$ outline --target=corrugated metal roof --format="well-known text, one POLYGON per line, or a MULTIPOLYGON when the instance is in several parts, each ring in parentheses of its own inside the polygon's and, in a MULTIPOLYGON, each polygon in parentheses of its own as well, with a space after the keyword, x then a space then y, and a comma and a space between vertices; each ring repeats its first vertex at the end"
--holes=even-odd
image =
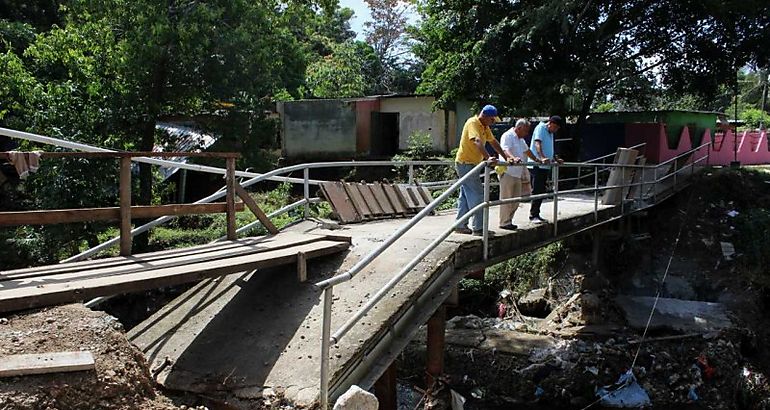
MULTIPOLYGON (((155 125, 156 129, 164 131, 168 136, 168 143, 161 145, 156 145, 153 149, 154 152, 198 152, 204 151, 209 147, 219 138, 215 135, 204 133, 193 127, 179 123, 159 122, 155 125)), ((179 170, 179 168, 165 167, 161 167, 160 171, 165 180, 179 170)), ((187 163, 187 157, 175 157, 168 160, 184 163, 187 163)))

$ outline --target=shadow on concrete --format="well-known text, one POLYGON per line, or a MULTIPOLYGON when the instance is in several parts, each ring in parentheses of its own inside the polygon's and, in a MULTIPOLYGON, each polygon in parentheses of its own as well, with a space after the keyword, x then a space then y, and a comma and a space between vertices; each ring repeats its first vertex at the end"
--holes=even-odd
POLYGON ((171 364, 161 381, 168 388, 199 392, 229 390, 263 386, 278 360, 285 354, 297 363, 297 370, 305 367, 302 362, 307 359, 309 369, 311 357, 292 356, 292 341, 318 343, 317 337, 303 334, 311 327, 304 323, 309 313, 320 302, 320 292, 312 286, 317 277, 337 270, 346 256, 342 254, 316 258, 308 261, 309 281, 299 284, 294 267, 285 266, 223 277, 203 282, 174 301, 169 307, 131 331, 132 338, 142 338, 140 346, 148 355, 149 360, 158 364, 171 352, 171 364), (161 328, 163 333, 148 338, 146 332, 157 332, 161 328))

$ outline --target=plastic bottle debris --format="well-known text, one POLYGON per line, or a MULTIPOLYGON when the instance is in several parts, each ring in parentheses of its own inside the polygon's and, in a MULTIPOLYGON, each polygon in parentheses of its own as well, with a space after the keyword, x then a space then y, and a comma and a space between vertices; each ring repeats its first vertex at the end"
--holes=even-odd
POLYGON ((543 388, 539 386, 536 386, 535 395, 535 397, 539 399, 539 398, 543 396, 544 392, 545 392, 543 388))
POLYGON ((632 371, 633 370, 629 370, 622 374, 614 385, 605 386, 597 388, 596 395, 600 397, 600 401, 602 405, 610 407, 627 408, 637 408, 647 406, 651 404, 648 394, 638 383, 632 371))
POLYGON ((466 401, 465 397, 464 397, 458 393, 454 390, 450 389, 451 399, 451 409, 454 410, 464 410, 464 405, 466 401))

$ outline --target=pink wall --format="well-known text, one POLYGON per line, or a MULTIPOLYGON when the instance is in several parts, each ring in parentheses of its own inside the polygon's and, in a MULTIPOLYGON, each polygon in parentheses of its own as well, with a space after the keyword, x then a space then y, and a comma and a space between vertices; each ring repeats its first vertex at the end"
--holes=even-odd
POLYGON ((736 139, 732 131, 728 131, 724 133, 716 133, 715 139, 710 158, 710 164, 729 165, 734 160, 735 156, 734 150, 737 142, 737 159, 744 165, 770 164, 770 153, 768 146, 766 131, 756 132, 739 132, 736 139))
MULTIPOLYGON (((689 128, 683 127, 680 137, 678 147, 674 149, 669 148, 664 124, 626 124, 625 141, 627 147, 646 142, 647 144, 643 152, 648 162, 661 163, 693 148, 689 128)), ((748 132, 738 133, 737 142, 738 146, 737 159, 744 165, 770 164, 770 152, 767 139, 766 131, 760 132, 748 132)), ((709 164, 714 165, 729 165, 734 159, 735 138, 731 130, 724 133, 716 133, 711 149, 709 164)), ((705 130, 702 141, 708 141, 710 130, 705 130)), ((706 154, 706 147, 697 152, 696 158, 706 154)))

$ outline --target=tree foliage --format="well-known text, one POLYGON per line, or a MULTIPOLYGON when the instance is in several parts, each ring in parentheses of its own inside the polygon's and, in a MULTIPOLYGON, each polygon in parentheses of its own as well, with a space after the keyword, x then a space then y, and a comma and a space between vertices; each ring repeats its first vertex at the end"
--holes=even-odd
MULTIPOLYGON (((164 118, 208 118, 200 124, 223 136, 220 147, 246 150, 243 161, 260 161, 266 156, 258 154, 275 140, 276 124, 264 115, 276 94, 290 99, 300 96, 308 63, 319 59, 340 42, 353 38, 348 22, 352 12, 332 2, 257 0, 172 1, 142 0, 73 0, 65 2, 4 2, 0 17, 0 126, 9 127, 118 149, 150 151, 158 139, 154 124, 164 118)), ((108 206, 116 197, 115 164, 71 161, 60 164, 47 163, 38 175, 16 188, 3 187, 26 199, 21 202, 30 208, 80 206, 108 206), (57 176, 68 183, 48 183, 57 176), (72 184, 77 179, 88 185, 72 184)), ((138 203, 151 202, 153 175, 148 166, 140 166, 138 203)), ((52 243, 72 242, 77 249, 87 230, 65 232, 64 228, 57 234, 45 233, 52 243)), ((263 163, 241 163, 241 167, 265 168, 263 163)))
POLYGON ((710 99, 718 92, 720 84, 729 83, 737 69, 752 61, 765 66, 768 62, 767 51, 761 48, 770 35, 770 6, 765 1, 654 1, 650 0, 542 1, 523 0, 503 4, 487 0, 425 0, 419 7, 423 22, 417 34, 415 51, 427 64, 419 91, 438 95, 442 104, 461 99, 494 100, 523 114, 577 111, 586 114, 599 95, 624 92, 629 96, 649 97, 654 87, 664 87, 710 99))
POLYGON ((310 95, 319 98, 342 98, 363 96, 367 89, 364 74, 364 68, 363 64, 365 61, 359 53, 362 49, 352 42, 333 45, 332 53, 308 65, 306 82, 310 95))

